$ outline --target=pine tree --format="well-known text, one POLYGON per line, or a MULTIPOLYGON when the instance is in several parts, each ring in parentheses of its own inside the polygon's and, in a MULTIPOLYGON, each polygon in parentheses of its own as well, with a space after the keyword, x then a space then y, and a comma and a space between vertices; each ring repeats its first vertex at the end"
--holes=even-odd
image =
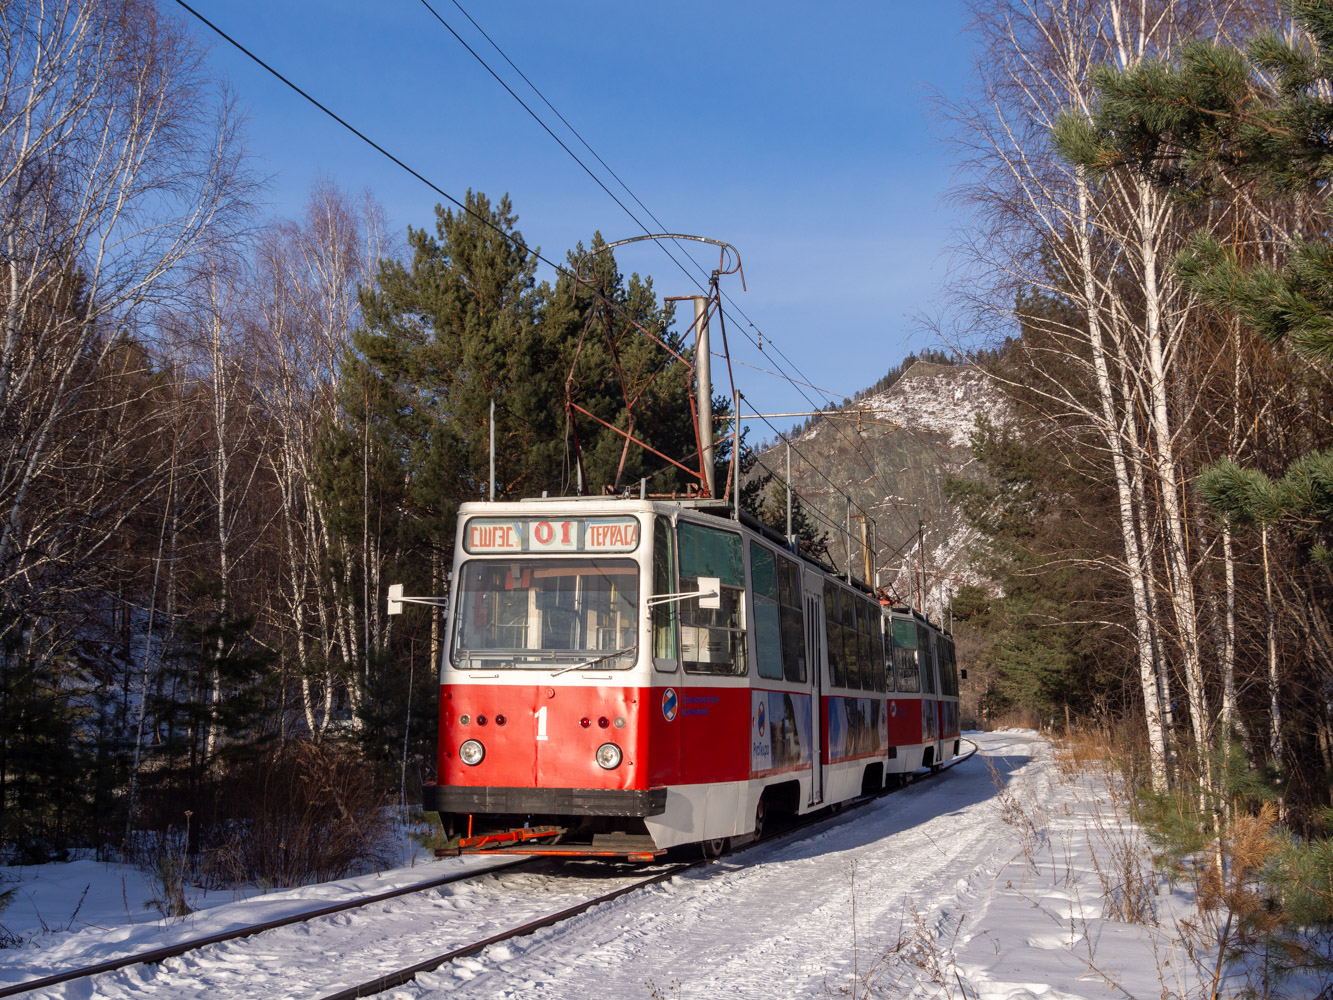
POLYGON ((268 703, 268 688, 274 678, 267 669, 276 657, 252 639, 253 619, 222 610, 219 585, 197 578, 194 588, 201 607, 196 615, 180 627, 175 643, 166 652, 147 706, 157 732, 156 765, 144 782, 156 791, 160 807, 176 823, 187 809, 195 817, 190 828, 191 852, 198 852, 200 830, 213 819, 210 783, 217 775, 215 766, 220 760, 253 754, 262 744, 261 721, 268 703), (211 730, 219 735, 216 747, 210 754, 208 736, 211 730))
POLYGON ((362 293, 363 328, 354 335, 355 354, 343 376, 349 387, 371 384, 374 401, 358 411, 350 397, 344 405, 350 423, 380 420, 397 458, 413 516, 443 529, 460 500, 482 497, 487 460, 490 400, 504 401, 497 441, 497 478, 504 486, 522 490, 526 462, 537 462, 551 449, 552 428, 532 402, 528 389, 533 373, 549 370, 554 360, 537 322, 541 294, 535 287, 536 256, 526 250, 507 196, 493 206, 484 194, 468 191, 463 212, 436 207, 435 235, 409 227, 410 262, 383 261, 375 286, 362 293))
MULTIPOLYGON (((385 261, 375 287, 363 294, 364 329, 354 336, 356 351, 345 368, 344 443, 337 450, 351 456, 358 426, 368 419, 380 421, 386 446, 397 454, 405 502, 428 534, 449 537, 457 502, 486 496, 491 402, 496 404, 496 487, 499 498, 576 492, 575 438, 583 459, 584 489, 624 488, 644 477, 655 493, 683 488, 682 472, 624 437, 620 430, 685 465, 697 451, 690 414, 691 387, 685 363, 691 351, 672 327, 673 310, 658 303, 651 279, 622 275, 599 234, 568 252, 567 271, 553 286, 535 283, 536 256, 524 249, 516 217, 507 198, 494 205, 482 194, 468 192, 466 213, 438 208, 435 235, 409 228, 410 262, 385 261), (592 282, 575 282, 570 276, 582 265, 592 282), (357 392, 375 400, 358 408, 357 392)), ((724 419, 731 406, 718 399, 714 415, 724 419)))
MULTIPOLYGON (((689 474, 577 410, 565 415, 565 380, 568 376, 568 400, 690 469, 697 468, 698 449, 690 414, 693 389, 689 369, 674 354, 692 361, 693 349, 673 327, 674 307, 658 303, 651 278, 621 274, 600 233, 594 233, 586 250, 581 242, 567 254, 568 272, 591 280, 589 285, 562 274, 548 300, 542 321, 560 347, 559 389, 554 398, 570 433, 577 433, 584 459, 585 487, 593 493, 600 488, 623 489, 646 478, 649 492, 662 493, 685 489, 689 474)), ((719 492, 724 486, 730 452, 725 441, 715 451, 719 492)), ((731 401, 714 397, 714 414, 716 426, 725 427, 731 401)))
POLYGON ((66 685, 68 671, 61 657, 34 657, 27 641, 33 623, 15 621, 12 627, 0 630, 0 843, 15 847, 18 863, 40 863, 61 855, 76 833, 81 833, 88 804, 84 794, 90 761, 89 746, 82 728, 87 712, 72 696, 66 685))
MULTIPOLYGON (((1028 709, 1045 719, 1061 713, 1066 704, 1077 711, 1127 697, 1125 666, 1116 662, 1118 641, 1107 641, 1122 631, 1125 610, 1118 599, 1123 584, 1106 567, 1105 553, 1114 550, 1115 538, 1092 531, 1090 525, 1106 524, 1107 485, 1095 476, 1095 461, 1087 451, 1062 453, 1049 442, 1019 426, 1001 428, 981 417, 972 438, 972 451, 988 470, 986 479, 948 478, 945 494, 978 536, 973 545, 975 564, 1001 593, 994 598, 975 588, 954 597, 954 613, 986 636, 987 644, 978 667, 980 676, 989 678, 982 709, 991 716, 1013 709, 1028 709), (1105 622, 1102 628, 1091 627, 1090 621, 1105 622)), ((1011 368, 1005 375, 1016 386, 1023 376, 1011 368)), ((1036 352, 1044 364, 1050 360, 1039 348, 1036 352)), ((1037 340, 1036 330, 1024 333, 1037 340)))

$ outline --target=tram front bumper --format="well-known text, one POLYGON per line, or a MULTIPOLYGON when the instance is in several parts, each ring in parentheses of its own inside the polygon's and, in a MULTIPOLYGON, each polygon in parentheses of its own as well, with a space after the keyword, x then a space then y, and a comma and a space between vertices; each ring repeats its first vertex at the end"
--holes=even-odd
POLYGON ((443 785, 425 785, 423 789, 423 810, 431 812, 482 815, 494 814, 519 815, 617 817, 648 817, 662 814, 666 807, 666 788, 634 789, 547 789, 512 787, 474 787, 443 785))

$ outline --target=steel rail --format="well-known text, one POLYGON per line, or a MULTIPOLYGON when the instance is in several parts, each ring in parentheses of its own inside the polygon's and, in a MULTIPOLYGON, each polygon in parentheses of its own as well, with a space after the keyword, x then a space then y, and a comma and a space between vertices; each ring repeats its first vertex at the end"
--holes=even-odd
POLYGON ((940 766, 939 772, 945 771, 969 759, 979 751, 979 744, 969 738, 960 736, 959 739, 970 744, 972 749, 965 754, 955 757, 950 761, 940 766))
POLYGON ((420 973, 433 971, 455 959, 471 956, 494 944, 524 936, 581 914, 596 906, 647 886, 665 881, 683 872, 708 863, 706 859, 676 865, 664 872, 514 928, 491 936, 481 941, 471 943, 397 971, 319 998, 319 1000, 353 1000, 378 994, 410 982, 420 973))
POLYGON ((0 989, 0 999, 136 965, 157 963, 211 945, 252 936, 266 931, 361 907, 476 877, 535 863, 536 858, 524 857, 512 862, 499 864, 483 870, 460 873, 406 886, 345 902, 334 904, 212 935, 99 963, 5 986, 0 989))

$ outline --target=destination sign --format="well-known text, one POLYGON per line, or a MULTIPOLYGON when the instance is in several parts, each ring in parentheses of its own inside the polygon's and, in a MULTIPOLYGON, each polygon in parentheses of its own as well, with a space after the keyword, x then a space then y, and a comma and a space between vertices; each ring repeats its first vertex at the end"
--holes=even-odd
POLYGON ((639 522, 633 518, 524 519, 492 518, 472 518, 467 522, 464 537, 464 549, 470 553, 567 552, 619 553, 635 551, 639 538, 639 522))

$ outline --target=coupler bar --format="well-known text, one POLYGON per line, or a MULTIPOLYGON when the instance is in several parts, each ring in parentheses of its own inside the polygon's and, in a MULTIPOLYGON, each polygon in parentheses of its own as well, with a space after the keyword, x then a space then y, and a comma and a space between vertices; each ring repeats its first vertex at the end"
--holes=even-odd
POLYGON ((513 829, 505 832, 459 838, 457 849, 444 849, 436 854, 481 853, 491 849, 502 849, 561 835, 566 831, 564 827, 544 826, 542 827, 513 829))

